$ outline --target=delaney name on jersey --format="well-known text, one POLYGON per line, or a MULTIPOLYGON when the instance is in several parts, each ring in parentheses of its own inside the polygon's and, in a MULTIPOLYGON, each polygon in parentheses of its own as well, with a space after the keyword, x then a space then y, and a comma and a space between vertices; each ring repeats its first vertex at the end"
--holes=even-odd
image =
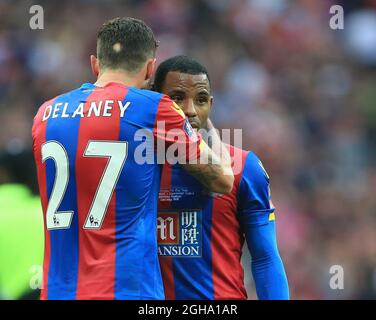
POLYGON ((46 121, 50 118, 62 118, 89 117, 111 117, 114 110, 114 108, 118 108, 120 112, 120 117, 123 117, 128 107, 130 106, 131 102, 125 102, 118 100, 117 101, 111 100, 106 100, 102 101, 92 101, 89 106, 85 108, 85 103, 81 103, 77 106, 71 106, 68 102, 64 103, 57 103, 52 105, 48 105, 45 109, 43 115, 42 121, 46 121))

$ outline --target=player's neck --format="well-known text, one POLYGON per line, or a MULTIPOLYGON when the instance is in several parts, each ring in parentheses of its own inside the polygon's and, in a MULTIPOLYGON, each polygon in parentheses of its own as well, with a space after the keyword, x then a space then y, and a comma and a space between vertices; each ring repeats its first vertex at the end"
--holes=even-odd
POLYGON ((142 78, 140 76, 136 74, 131 76, 125 73, 126 72, 111 70, 106 70, 106 71, 99 75, 96 82, 95 83, 96 86, 102 87, 106 85, 107 83, 112 82, 117 82, 125 85, 129 87, 141 87, 143 82, 140 78, 142 78))

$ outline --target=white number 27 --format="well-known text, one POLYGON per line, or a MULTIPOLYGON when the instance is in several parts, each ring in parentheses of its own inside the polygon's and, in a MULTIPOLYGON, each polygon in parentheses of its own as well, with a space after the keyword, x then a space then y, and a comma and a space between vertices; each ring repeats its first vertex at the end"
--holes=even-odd
MULTIPOLYGON (((84 154, 85 157, 104 157, 109 159, 97 189, 84 225, 84 229, 100 229, 102 224, 112 195, 128 154, 128 147, 127 142, 113 141, 89 141, 84 154)), ((74 212, 72 211, 57 211, 64 197, 69 181, 69 161, 67 153, 64 147, 58 141, 49 141, 42 145, 42 160, 43 164, 47 159, 53 159, 56 167, 56 176, 47 209, 46 218, 47 229, 51 230, 56 229, 68 229, 70 227, 74 212)))

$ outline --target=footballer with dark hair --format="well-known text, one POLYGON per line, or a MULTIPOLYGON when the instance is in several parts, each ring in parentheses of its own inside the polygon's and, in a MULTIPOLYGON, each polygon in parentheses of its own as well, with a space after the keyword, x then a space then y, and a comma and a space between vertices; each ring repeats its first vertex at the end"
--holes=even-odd
MULTIPOLYGON (((163 279, 167 299, 246 299, 247 295, 244 285, 244 275, 241 259, 243 244, 246 240, 252 259, 251 267, 259 299, 289 299, 289 290, 286 274, 277 246, 276 233, 275 210, 270 198, 269 178, 259 158, 251 151, 242 150, 233 146, 227 145, 234 164, 240 164, 239 168, 234 168, 235 180, 231 193, 223 195, 209 193, 195 178, 186 174, 179 165, 164 165, 159 200, 158 231, 159 253, 163 279)), ((176 56, 161 63, 156 72, 154 86, 156 90, 168 95, 180 106, 194 128, 215 131, 209 117, 213 102, 208 71, 200 63, 186 56, 176 56)), ((219 136, 212 135, 213 145, 219 141, 219 136)))
MULTIPOLYGON (((193 152, 180 155, 185 169, 214 192, 231 192, 233 177, 230 164, 219 159, 198 135, 190 129, 190 125, 181 109, 167 96, 156 92, 140 89, 147 86, 154 71, 157 44, 152 31, 143 21, 131 18, 116 18, 105 23, 98 32, 97 45, 97 57, 91 56, 92 71, 97 78, 95 83, 84 83, 81 87, 60 95, 46 102, 39 108, 32 127, 33 151, 37 167, 38 181, 44 216, 45 240, 42 299, 165 299, 157 253, 156 229, 158 192, 160 185, 160 165, 156 162, 139 162, 135 155, 137 150, 145 141, 136 137, 140 130, 146 134, 145 138, 170 146, 176 141, 167 134, 170 130, 175 130, 180 144, 193 152)), ((152 150, 152 160, 157 152, 152 150)))

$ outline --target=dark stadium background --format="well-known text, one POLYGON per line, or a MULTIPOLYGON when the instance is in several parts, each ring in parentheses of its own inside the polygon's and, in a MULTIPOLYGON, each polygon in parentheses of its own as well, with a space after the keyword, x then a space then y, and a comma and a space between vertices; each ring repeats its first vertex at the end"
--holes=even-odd
MULTIPOLYGON (((206 0, 184 1, 180 0, 120 1, 79 0, 59 1, 0 1, 0 183, 21 182, 35 189, 34 173, 30 156, 32 119, 40 104, 51 97, 78 86, 83 82, 94 80, 90 72, 89 55, 95 51, 96 30, 107 19, 118 16, 131 16, 141 18, 151 25, 159 41, 158 62, 177 54, 187 54, 201 61, 209 69, 215 99, 213 119, 218 128, 243 128, 243 147, 258 153, 271 177, 272 198, 277 210, 277 222, 279 245, 289 280, 292 299, 376 299, 376 159, 376 1, 282 0, 206 0), (331 30, 329 26, 329 6, 340 3, 345 9, 345 30, 331 30), (34 3, 44 7, 44 30, 31 30, 29 26, 29 9, 34 3), (331 265, 341 265, 344 269, 344 290, 332 290, 329 285, 331 265)), ((250 299, 256 298, 250 274, 249 258, 248 254, 244 257, 247 289, 250 299)), ((0 253, 0 264, 7 264, 8 249, 0 253)), ((9 298, 1 289, 8 280, 0 277, 0 297, 9 298)), ((0 207, 0 234, 2 216, 13 209, 0 207)))

